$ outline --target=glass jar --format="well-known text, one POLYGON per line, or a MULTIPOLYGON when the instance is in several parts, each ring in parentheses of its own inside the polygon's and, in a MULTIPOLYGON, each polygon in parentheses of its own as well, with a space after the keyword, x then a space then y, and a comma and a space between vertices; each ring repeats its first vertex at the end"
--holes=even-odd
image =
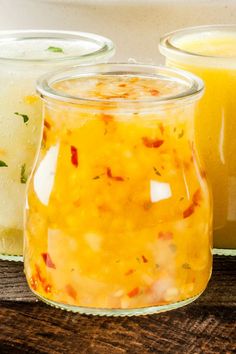
POLYGON ((23 213, 27 178, 30 174, 40 139, 40 132, 42 120, 42 111, 40 99, 35 93, 36 78, 53 69, 59 68, 66 64, 94 63, 108 60, 114 51, 113 43, 105 38, 91 34, 76 32, 44 31, 0 31, 0 163, 0 259, 17 260, 22 260, 23 244, 23 213))
POLYGON ((236 142, 234 136, 234 132, 236 128, 236 103, 235 99, 236 81, 236 26, 228 25, 219 25, 215 26, 203 26, 180 30, 166 35, 161 39, 160 50, 165 55, 167 65, 187 70, 199 76, 204 80, 206 87, 206 93, 201 101, 196 119, 196 141, 205 164, 207 173, 213 189, 214 223, 214 252, 218 254, 231 255, 236 255, 236 149, 236 142))
POLYGON ((38 90, 44 100, 44 121, 43 144, 29 186, 25 230, 25 271, 30 288, 41 299, 47 303, 64 309, 87 314, 114 315, 133 315, 159 312, 179 307, 192 302, 204 291, 211 273, 211 203, 204 171, 200 165, 195 148, 193 121, 196 103, 202 93, 203 85, 199 79, 183 72, 154 66, 119 64, 101 64, 96 66, 79 67, 46 76, 39 81, 38 90))

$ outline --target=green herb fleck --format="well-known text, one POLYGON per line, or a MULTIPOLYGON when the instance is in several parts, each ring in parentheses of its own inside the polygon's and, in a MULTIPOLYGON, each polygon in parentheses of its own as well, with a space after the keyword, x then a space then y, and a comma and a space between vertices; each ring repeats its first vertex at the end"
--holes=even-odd
POLYGON ((50 46, 47 48, 47 52, 48 51, 56 53, 63 53, 63 49, 59 47, 50 46))
POLYGON ((29 119, 28 115, 24 114, 21 114, 17 112, 14 113, 14 114, 22 117, 25 124, 27 124, 29 120, 29 119))
POLYGON ((153 167, 153 169, 156 175, 161 176, 161 173, 155 168, 157 167, 153 167))
POLYGON ((8 166, 4 161, 0 160, 0 167, 8 167, 8 166))
POLYGON ((27 181, 28 177, 26 175, 26 164, 23 164, 21 167, 21 176, 20 180, 22 184, 25 184, 27 181))
POLYGON ((93 180, 96 180, 100 178, 100 176, 97 176, 93 177, 93 180))
POLYGON ((181 197, 179 200, 179 201, 183 201, 184 199, 184 197, 181 197))
POLYGON ((183 137, 184 133, 184 130, 182 129, 178 136, 178 138, 179 138, 183 137))
POLYGON ((181 266, 185 269, 191 269, 190 265, 187 263, 185 263, 181 266))

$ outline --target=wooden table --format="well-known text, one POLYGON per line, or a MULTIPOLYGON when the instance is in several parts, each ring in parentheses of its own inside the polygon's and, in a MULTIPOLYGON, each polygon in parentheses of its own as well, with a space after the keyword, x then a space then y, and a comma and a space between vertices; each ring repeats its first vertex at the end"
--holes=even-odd
POLYGON ((236 353, 236 287, 235 283, 236 267, 236 257, 214 257, 214 270, 212 278, 206 291, 196 302, 186 307, 173 311, 161 314, 141 317, 121 318, 94 317, 74 314, 52 308, 37 301, 27 288, 23 274, 22 264, 11 262, 0 261, 0 354, 10 353, 14 354, 21 353, 48 353, 52 354, 57 353, 75 354, 90 353, 100 354, 127 353, 133 354, 140 353, 151 353, 196 354, 201 353, 224 354, 236 353))

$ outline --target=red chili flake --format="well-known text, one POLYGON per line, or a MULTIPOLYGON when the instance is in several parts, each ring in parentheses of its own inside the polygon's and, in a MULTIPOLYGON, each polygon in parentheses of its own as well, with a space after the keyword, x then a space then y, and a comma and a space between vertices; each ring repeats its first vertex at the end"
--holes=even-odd
POLYGON ((116 181, 124 181, 124 178, 120 176, 113 176, 110 168, 108 167, 106 172, 107 176, 108 177, 116 181))
POLYGON ((47 293, 51 293, 52 288, 51 285, 48 284, 44 286, 44 291, 47 293))
POLYGON ((102 118, 101 116, 102 120, 106 123, 104 124, 108 124, 108 123, 113 121, 113 119, 114 121, 113 116, 105 114, 102 114, 102 118))
POLYGON ((35 276, 32 276, 30 279, 30 283, 31 287, 33 290, 37 290, 38 284, 37 279, 36 281, 35 276))
POLYGON ((200 174, 203 179, 205 179, 207 175, 206 171, 204 170, 200 170, 200 174))
POLYGON ((41 273, 40 267, 36 264, 35 267, 36 271, 36 275, 34 276, 30 279, 31 287, 35 290, 37 290, 38 286, 38 281, 40 282, 43 289, 46 293, 51 293, 52 289, 52 286, 47 282, 46 278, 43 277, 41 273))
POLYGON ((48 129, 52 128, 51 127, 51 124, 46 120, 44 120, 44 126, 48 129))
POLYGON ((195 205, 192 203, 183 213, 183 218, 186 218, 190 216, 194 213, 195 205))
POLYGON ((125 274, 126 276, 130 275, 134 273, 134 270, 133 269, 129 269, 125 274))
POLYGON ((38 265, 35 265, 36 271, 36 275, 39 281, 44 284, 45 283, 45 279, 42 277, 41 272, 41 271, 38 265))
POLYGON ((167 240, 171 240, 173 237, 173 233, 169 231, 160 231, 158 235, 160 239, 167 240))
POLYGON ((47 140, 47 134, 45 130, 43 132, 43 141, 46 142, 47 140))
POLYGON ((147 263, 148 261, 148 259, 143 255, 142 254, 142 259, 144 263, 147 263))
POLYGON ((72 164, 76 167, 78 167, 78 155, 77 148, 73 146, 71 146, 71 160, 72 164))
POLYGON ((199 206, 200 204, 201 199, 202 199, 201 191, 202 190, 198 189, 197 190, 194 194, 192 199, 193 203, 195 206, 199 206))
POLYGON ((72 297, 75 301, 77 297, 77 293, 73 287, 69 284, 67 284, 65 288, 69 296, 72 297))
POLYGON ((164 133, 164 131, 165 129, 162 123, 159 124, 159 129, 160 129, 162 136, 164 133))
POLYGON ((151 139, 147 137, 143 137, 143 139, 142 137, 143 143, 146 147, 151 148, 159 148, 164 142, 164 140, 156 139, 151 139))
POLYGON ((157 96, 161 93, 156 89, 151 89, 150 92, 151 95, 153 96, 157 96))
POLYGON ((127 294, 130 298, 134 297, 139 294, 139 288, 137 287, 133 289, 127 294))
POLYGON ((50 268, 56 269, 56 267, 51 258, 49 254, 50 253, 42 253, 41 255, 44 261, 46 266, 50 268))
POLYGON ((181 164, 180 160, 177 153, 176 149, 173 149, 174 161, 176 168, 180 168, 181 164))

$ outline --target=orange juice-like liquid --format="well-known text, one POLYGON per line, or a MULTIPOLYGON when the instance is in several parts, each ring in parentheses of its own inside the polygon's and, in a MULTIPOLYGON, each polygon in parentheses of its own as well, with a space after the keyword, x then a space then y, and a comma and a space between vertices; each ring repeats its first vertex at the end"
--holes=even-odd
POLYGON ((187 54, 178 58, 167 55, 167 62, 168 66, 180 68, 191 72, 199 76, 204 80, 206 87, 205 94, 199 105, 199 110, 196 119, 196 138, 199 149, 204 161, 207 174, 212 185, 213 192, 214 226, 214 247, 220 249, 236 249, 236 142, 234 137, 234 133, 236 128, 236 102, 235 98, 236 82, 236 67, 234 58, 236 57, 236 32, 227 29, 227 25, 224 31, 210 28, 208 31, 201 33, 201 28, 197 33, 180 36, 174 42, 176 47, 196 56, 191 58, 187 54))

